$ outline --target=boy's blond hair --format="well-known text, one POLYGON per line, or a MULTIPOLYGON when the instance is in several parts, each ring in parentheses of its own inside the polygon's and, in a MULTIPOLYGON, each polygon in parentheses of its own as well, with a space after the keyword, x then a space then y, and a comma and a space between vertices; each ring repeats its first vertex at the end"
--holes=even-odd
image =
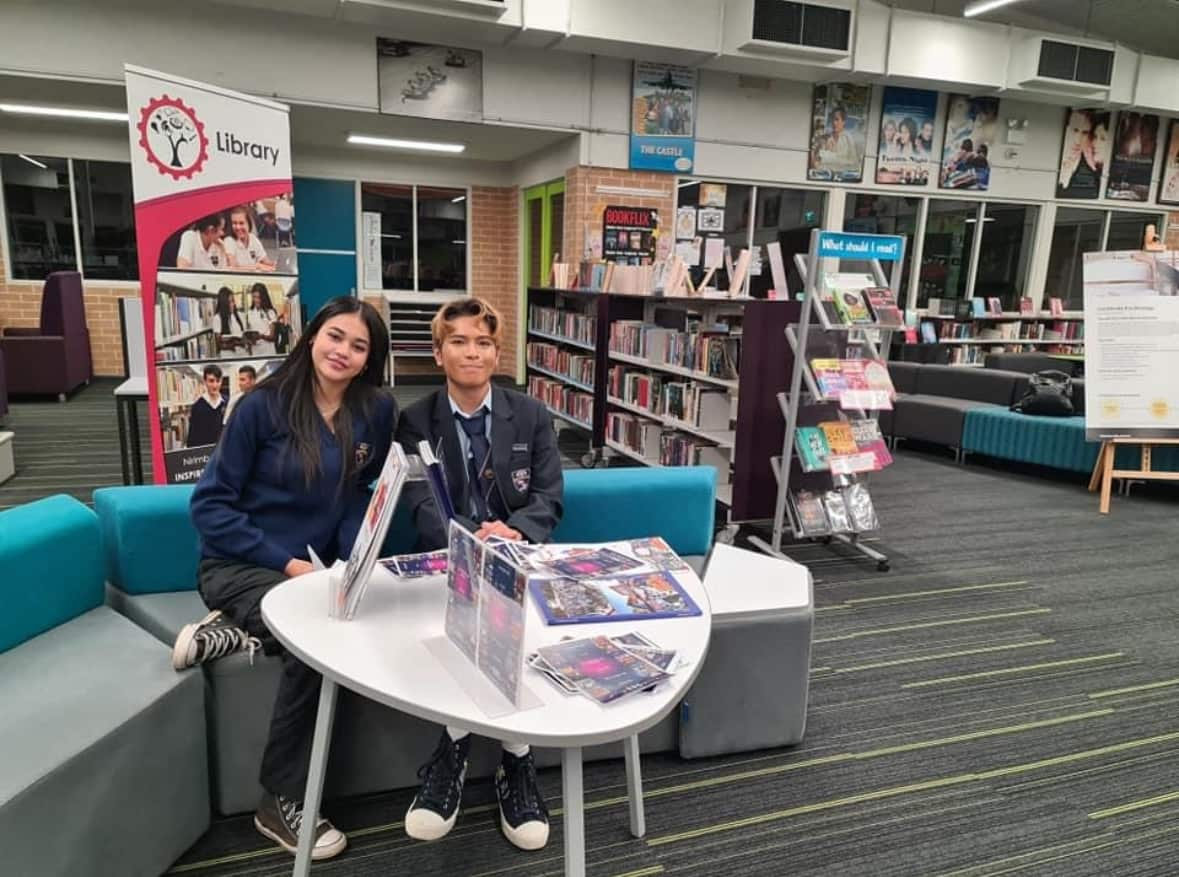
POLYGON ((436 350, 440 349, 448 336, 453 333, 453 321, 462 317, 472 317, 483 322, 496 347, 501 347, 501 337, 502 321, 499 313, 487 300, 471 296, 455 299, 443 304, 432 319, 431 328, 433 345, 436 350))

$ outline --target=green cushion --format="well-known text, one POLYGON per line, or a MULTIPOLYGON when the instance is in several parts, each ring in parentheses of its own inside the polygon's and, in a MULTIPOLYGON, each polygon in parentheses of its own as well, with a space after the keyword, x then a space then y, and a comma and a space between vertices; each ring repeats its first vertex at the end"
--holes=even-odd
POLYGON ((200 540, 189 516, 189 502, 194 487, 187 485, 151 485, 102 488, 94 492, 94 507, 101 523, 108 579, 127 594, 160 593, 195 589, 200 540))
POLYGON ((553 542, 600 542, 661 535, 679 555, 706 555, 712 543, 715 517, 715 468, 706 466, 686 467, 635 467, 565 471, 564 515, 553 535, 553 542))
POLYGON ((72 497, 58 495, 0 512, 0 606, 0 654, 102 604, 104 571, 99 525, 95 513, 72 497))

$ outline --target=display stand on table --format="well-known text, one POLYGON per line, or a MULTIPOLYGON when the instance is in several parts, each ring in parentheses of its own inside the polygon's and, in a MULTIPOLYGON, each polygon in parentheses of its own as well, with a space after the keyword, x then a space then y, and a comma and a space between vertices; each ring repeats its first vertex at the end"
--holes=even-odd
MULTIPOLYGON (((800 424, 800 406, 805 394, 808 410, 832 400, 820 391, 809 361, 815 348, 812 331, 823 332, 822 343, 828 347, 839 347, 840 359, 847 348, 857 347, 861 359, 883 363, 881 352, 889 349, 891 334, 898 326, 877 323, 837 323, 830 320, 820 301, 823 272, 820 260, 851 261, 870 264, 875 284, 890 291, 898 301, 901 271, 894 269, 887 279, 881 265, 883 261, 902 262, 905 249, 905 237, 897 236, 824 232, 816 229, 812 233, 809 250, 805 261, 798 255, 795 262, 806 284, 799 325, 787 325, 785 332, 793 357, 790 390, 778 397, 786 423, 781 456, 774 468, 778 483, 771 541, 754 536, 749 540, 766 553, 785 558, 781 544, 787 533, 797 540, 820 538, 823 542, 837 541, 853 548, 876 563, 879 570, 886 571, 890 562, 887 556, 864 543, 861 532, 833 533, 821 537, 809 536, 793 506, 789 503, 791 483, 803 474, 796 462, 795 433, 800 424)), ((839 406, 875 420, 875 408, 853 406, 842 400, 839 406)), ((819 471, 806 474, 807 479, 825 478, 834 481, 832 473, 819 471)))

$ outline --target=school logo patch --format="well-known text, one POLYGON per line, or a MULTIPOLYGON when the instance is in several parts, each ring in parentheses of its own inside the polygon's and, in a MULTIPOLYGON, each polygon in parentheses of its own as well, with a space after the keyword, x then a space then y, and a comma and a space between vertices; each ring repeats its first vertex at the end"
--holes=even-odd
POLYGON ((370 457, 371 453, 371 446, 367 443, 360 442, 355 445, 355 458, 357 467, 363 467, 370 457))
POLYGON ((527 491, 530 481, 530 469, 526 468, 522 468, 511 471, 512 484, 517 491, 522 493, 527 491))

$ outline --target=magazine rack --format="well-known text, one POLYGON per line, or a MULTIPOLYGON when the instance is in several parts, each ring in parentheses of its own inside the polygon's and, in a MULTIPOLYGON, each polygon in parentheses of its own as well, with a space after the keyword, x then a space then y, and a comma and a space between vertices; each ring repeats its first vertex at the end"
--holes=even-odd
MULTIPOLYGON (((872 323, 833 323, 820 303, 823 271, 820 260, 840 262, 849 261, 869 264, 876 284, 891 289, 898 302, 901 271, 894 269, 887 278, 881 262, 903 262, 906 240, 903 236, 840 233, 814 229, 807 256, 796 255, 795 262, 805 285, 799 324, 785 327, 785 334, 794 357, 789 391, 778 396, 786 424, 781 456, 773 467, 778 484, 772 534, 769 542, 757 536, 750 537, 750 541, 762 550, 775 556, 786 557, 782 550, 783 539, 788 533, 795 540, 836 541, 851 547, 876 563, 879 570, 886 571, 890 562, 887 556, 864 543, 860 533, 834 533, 822 537, 807 535, 789 499, 800 405, 805 395, 808 405, 826 401, 812 372, 807 354, 814 330, 825 334, 825 342, 839 341, 845 347, 858 347, 861 358, 882 362, 896 327, 872 323)), ((852 409, 874 419, 875 410, 852 409)), ((814 474, 833 479, 830 473, 819 472, 814 474)))

